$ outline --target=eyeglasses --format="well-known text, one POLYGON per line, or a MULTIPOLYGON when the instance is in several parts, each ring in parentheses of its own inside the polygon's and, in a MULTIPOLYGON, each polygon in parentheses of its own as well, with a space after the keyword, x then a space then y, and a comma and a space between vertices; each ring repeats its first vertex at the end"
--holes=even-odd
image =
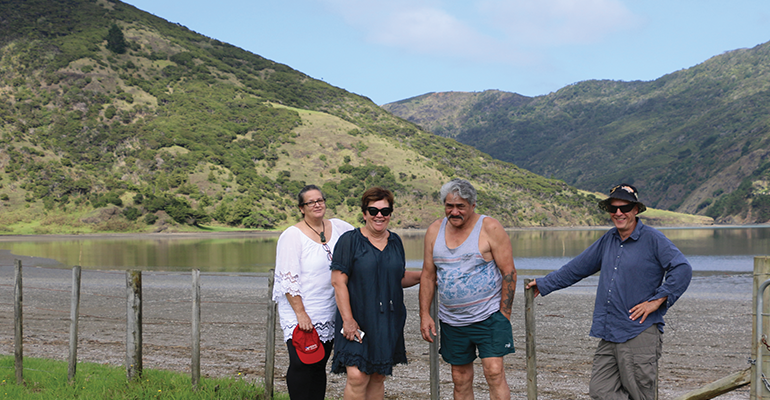
POLYGON ((325 243, 323 243, 322 246, 325 251, 326 251, 328 260, 331 261, 333 257, 330 247, 325 243))
POLYGON ((303 203, 300 204, 300 206, 314 206, 317 204, 322 206, 325 202, 325 199, 320 199, 318 200, 310 201, 303 203))
POLYGON ((393 211, 393 207, 387 207, 379 209, 375 207, 368 207, 367 210, 370 216, 375 216, 379 213, 380 213, 385 217, 389 216, 393 211))
POLYGON ((610 214, 614 214, 616 213, 618 209, 623 213, 627 213, 631 211, 634 208, 636 204, 634 203, 630 203, 622 206, 607 205, 607 210, 610 214))

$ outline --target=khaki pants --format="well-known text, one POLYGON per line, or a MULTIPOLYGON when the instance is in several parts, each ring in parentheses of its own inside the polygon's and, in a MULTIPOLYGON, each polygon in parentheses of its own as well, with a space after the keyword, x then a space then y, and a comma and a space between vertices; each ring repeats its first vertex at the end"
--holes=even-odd
POLYGON ((655 323, 636 337, 624 343, 614 343, 601 340, 594 356, 591 380, 589 386, 589 392, 591 399, 600 400, 657 400, 657 383, 658 363, 662 350, 662 334, 655 323))

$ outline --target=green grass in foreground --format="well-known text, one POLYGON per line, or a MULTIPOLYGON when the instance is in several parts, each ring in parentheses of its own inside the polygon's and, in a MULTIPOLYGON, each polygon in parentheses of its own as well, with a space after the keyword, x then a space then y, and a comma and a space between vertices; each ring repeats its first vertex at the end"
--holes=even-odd
MULTIPOLYGON (((23 373, 25 385, 16 385, 14 362, 14 356, 0 356, 0 399, 165 399, 264 399, 264 388, 240 377, 224 378, 202 378, 197 389, 193 389, 189 374, 168 371, 144 369, 141 378, 131 381, 126 380, 126 368, 92 363, 79 363, 73 385, 67 381, 67 362, 35 358, 24 358, 24 369, 23 373)), ((275 399, 288 400, 288 394, 276 394, 275 399)))

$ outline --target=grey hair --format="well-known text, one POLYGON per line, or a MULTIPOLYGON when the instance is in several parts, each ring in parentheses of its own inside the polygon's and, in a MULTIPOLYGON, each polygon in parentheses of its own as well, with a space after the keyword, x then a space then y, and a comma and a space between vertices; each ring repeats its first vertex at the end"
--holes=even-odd
POLYGON ((440 196, 442 204, 445 203, 447 196, 452 193, 467 201, 471 205, 476 204, 477 197, 477 193, 472 184, 468 181, 463 179, 455 178, 442 186, 440 190, 440 196))

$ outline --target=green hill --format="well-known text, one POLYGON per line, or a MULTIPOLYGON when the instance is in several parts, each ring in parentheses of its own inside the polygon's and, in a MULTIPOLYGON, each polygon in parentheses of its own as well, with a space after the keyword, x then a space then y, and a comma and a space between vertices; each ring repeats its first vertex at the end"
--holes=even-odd
POLYGON ((280 229, 297 221, 295 193, 307 182, 322 185, 328 197, 329 215, 354 221, 361 217, 357 201, 364 188, 378 183, 396 192, 394 228, 423 228, 443 213, 436 196, 440 185, 455 176, 469 179, 479 188, 479 211, 496 217, 506 226, 563 226, 607 224, 595 208, 596 197, 579 191, 563 182, 545 178, 493 158, 469 146, 422 131, 417 126, 382 110, 367 98, 352 94, 280 64, 169 22, 115 0, 11 0, 0 4, 0 234, 85 232, 148 231, 224 228, 280 229))
POLYGON ((429 131, 470 144, 496 158, 510 162, 544 176, 556 178, 583 189, 603 192, 613 184, 624 181, 636 185, 652 206, 663 209, 711 216, 724 223, 763 223, 770 220, 770 208, 768 163, 770 131, 770 47, 769 43, 750 49, 735 50, 716 56, 697 66, 669 74, 651 82, 589 81, 577 83, 550 94, 533 98, 497 91, 474 93, 432 93, 382 106, 394 114, 415 122, 429 131))

